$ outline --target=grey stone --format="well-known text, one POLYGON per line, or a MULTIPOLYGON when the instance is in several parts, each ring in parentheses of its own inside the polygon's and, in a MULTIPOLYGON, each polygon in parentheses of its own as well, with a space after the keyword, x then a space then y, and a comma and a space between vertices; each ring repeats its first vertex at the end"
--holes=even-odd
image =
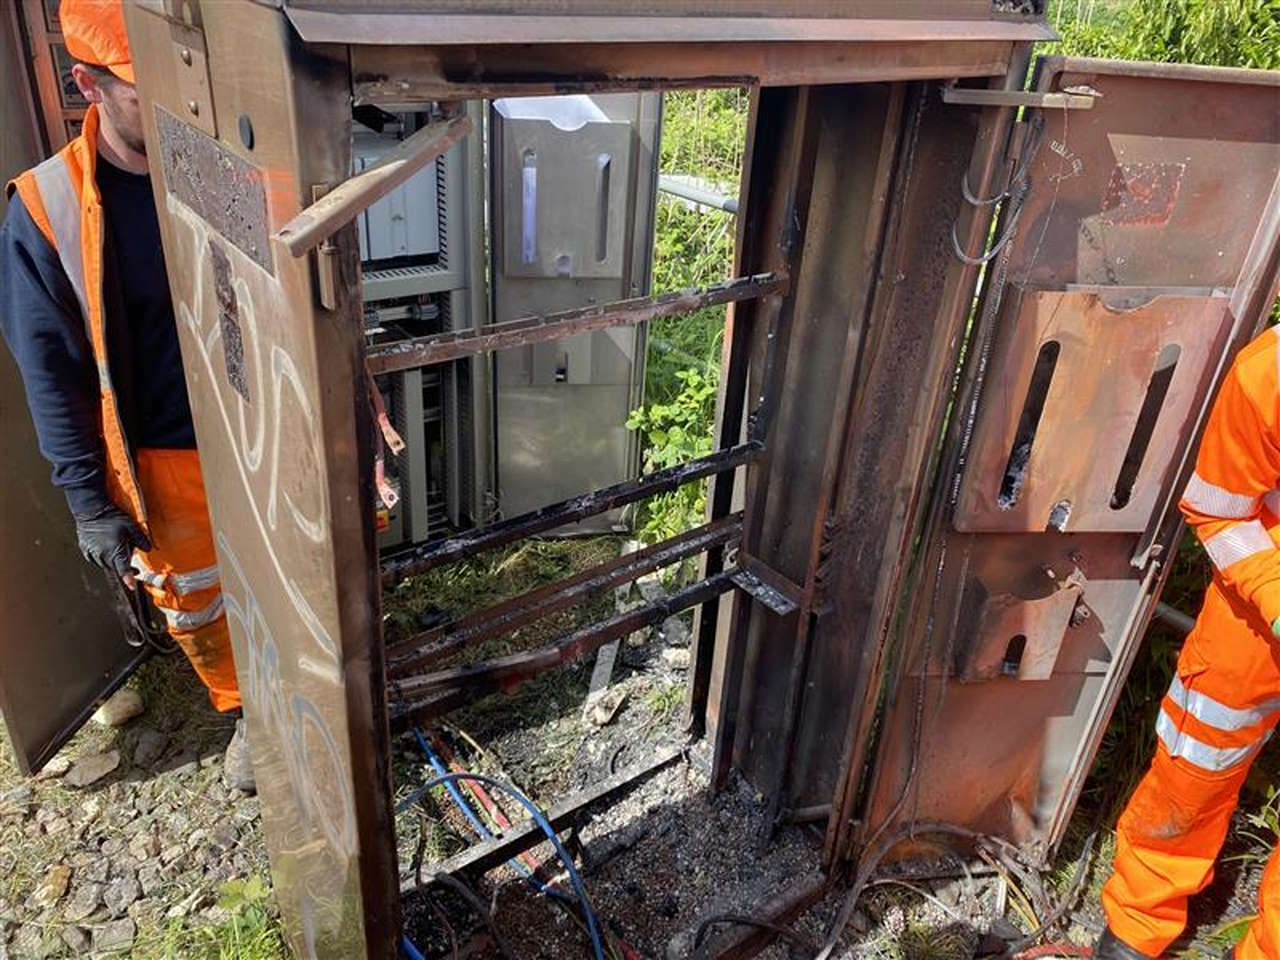
POLYGON ((125 951, 131 948, 136 935, 136 925, 132 919, 125 918, 104 924, 95 928, 93 932, 92 940, 93 950, 104 953, 125 951))
POLYGON ((198 760, 194 753, 190 751, 184 751, 175 758, 175 767, 171 772, 173 776, 180 778, 184 778, 192 776, 198 771, 198 760))
POLYGON ((669 667, 675 670, 687 670, 690 663, 690 651, 686 648, 674 647, 670 647, 662 650, 662 660, 669 667))
POLYGON ((109 856, 114 856, 119 854, 124 851, 126 844, 122 837, 112 836, 103 840, 100 849, 103 854, 109 856))
POLYGON ((83 920, 91 915, 101 905, 103 888, 101 884, 92 882, 85 882, 75 887, 63 911, 64 918, 69 921, 76 922, 83 920))
POLYGON ((234 848, 239 840, 239 835, 235 825, 228 820, 223 820, 215 824, 210 833, 211 845, 222 851, 228 851, 234 848))
POLYGON ((49 760, 37 775, 35 779, 42 780, 56 779, 66 775, 72 767, 72 761, 70 757, 60 753, 49 760))
POLYGON ((138 880, 132 875, 113 880, 103 891, 103 902, 113 917, 119 917, 125 914, 129 906, 139 899, 141 895, 141 890, 138 880))
POLYGON ((690 631, 681 618, 673 616, 664 620, 661 626, 661 631, 667 643, 672 646, 683 647, 688 645, 690 641, 690 631))
POLYGON ((635 585, 646 603, 654 603, 666 596, 666 591, 663 585, 660 574, 649 574, 635 581, 635 585))
POLYGON ((142 864, 138 872, 138 882, 144 896, 151 897, 155 896, 163 890, 165 885, 160 865, 154 862, 142 864))
POLYGON ((34 799, 34 791, 30 784, 22 783, 0 795, 0 816, 7 815, 24 816, 28 814, 34 799))
POLYGON ((31 925, 24 925, 19 927, 14 936, 12 945, 15 957, 30 958, 40 957, 43 953, 43 941, 42 930, 39 926, 31 925))
POLYGON ((185 848, 177 843, 166 848, 161 852, 160 856, 161 862, 167 865, 175 862, 182 858, 185 852, 185 848))
POLYGON ((88 786, 100 780, 117 769, 120 762, 120 755, 118 750, 111 750, 104 753, 79 758, 66 776, 66 782, 75 787, 83 787, 88 786))
POLYGON ((71 827, 71 822, 66 817, 56 816, 44 823, 44 831, 47 836, 56 837, 70 831, 71 827))
POLYGON ((90 945, 90 937, 82 928, 73 925, 63 926, 60 932, 61 940, 73 953, 78 954, 87 951, 90 945))
POLYGON ((161 848, 159 838, 152 832, 146 831, 137 833, 130 842, 128 850, 131 856, 140 862, 152 859, 159 855, 161 848))
POLYGON ((110 873, 111 863, 109 859, 101 858, 95 861, 81 871, 80 878, 87 881, 98 883, 105 883, 110 873))
POLYGON ((91 719, 100 725, 110 727, 119 727, 141 714, 145 710, 141 696, 134 690, 127 688, 120 688, 101 704, 91 719))
POLYGON ((209 836, 209 832, 204 829, 197 829, 192 831, 187 835, 186 840, 187 846, 192 849, 197 848, 207 840, 209 836))
POLYGON ((163 755, 169 744, 170 740, 168 735, 147 726, 139 731, 133 755, 133 762, 140 767, 150 767, 163 755))

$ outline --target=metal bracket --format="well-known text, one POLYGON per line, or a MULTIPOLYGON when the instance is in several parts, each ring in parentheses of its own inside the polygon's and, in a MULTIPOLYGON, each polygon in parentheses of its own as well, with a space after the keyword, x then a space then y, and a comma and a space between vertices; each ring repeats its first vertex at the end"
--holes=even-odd
POLYGON ((1097 92, 1049 92, 1004 90, 981 88, 964 88, 949 85, 942 87, 942 99, 945 104, 990 107, 1021 107, 1053 109, 1092 109, 1097 92))
POLYGON ((429 124, 403 141, 373 166, 346 180, 304 209, 275 233, 274 237, 295 259, 317 246, 427 165, 471 133, 472 123, 468 116, 464 116, 429 124))
POLYGON ((740 555, 741 566, 730 574, 731 582, 778 616, 788 616, 800 608, 803 591, 785 577, 755 558, 740 555))

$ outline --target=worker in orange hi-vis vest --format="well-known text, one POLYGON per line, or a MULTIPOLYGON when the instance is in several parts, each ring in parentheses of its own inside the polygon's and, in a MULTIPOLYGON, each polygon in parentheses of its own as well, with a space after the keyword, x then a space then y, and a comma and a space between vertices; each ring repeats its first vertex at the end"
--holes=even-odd
MULTIPOLYGON (((1270 328, 1241 352, 1226 376, 1212 409, 1193 473, 1179 506, 1209 555, 1214 574, 1199 617, 1180 654, 1175 677, 1162 703, 1156 727, 1156 755, 1118 822, 1114 872, 1101 893, 1108 926, 1094 952, 1097 959, 1158 957, 1185 928, 1188 898, 1208 886, 1243 783, 1253 761, 1280 718, 1280 470, 1280 336, 1270 328)), ((1280 959, 1280 859, 1273 853, 1262 880, 1258 915, 1233 953, 1237 960, 1280 959)))
MULTIPOLYGON (((85 559, 122 578, 131 590, 141 581, 220 711, 239 711, 241 704, 159 232, 121 0, 62 0, 58 13, 77 88, 90 103, 81 134, 56 155, 16 178, 7 188, 9 207, 0 235, 0 325, 22 375, 41 450, 53 466, 53 482, 65 492, 85 559)), ((223 759, 228 785, 252 792, 255 781, 242 717, 223 759)))

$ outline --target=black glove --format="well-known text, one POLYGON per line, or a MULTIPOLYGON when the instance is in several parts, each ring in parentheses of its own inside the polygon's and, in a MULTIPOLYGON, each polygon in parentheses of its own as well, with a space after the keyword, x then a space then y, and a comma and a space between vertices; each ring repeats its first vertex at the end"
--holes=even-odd
POLYGON ((146 551, 151 549, 151 543, 137 523, 117 507, 109 507, 99 513, 87 517, 75 516, 78 545, 85 559, 107 571, 123 577, 131 572, 130 564, 132 553, 135 548, 146 551))

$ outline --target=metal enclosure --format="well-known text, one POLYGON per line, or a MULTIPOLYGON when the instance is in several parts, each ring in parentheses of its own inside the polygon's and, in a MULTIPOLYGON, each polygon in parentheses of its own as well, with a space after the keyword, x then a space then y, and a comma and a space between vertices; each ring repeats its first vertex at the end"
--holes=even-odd
MULTIPOLYGON (((649 292, 661 102, 659 93, 498 99, 490 113, 492 167, 493 321, 499 323, 523 316, 642 296, 649 292)), ((643 326, 590 333, 501 352, 495 357, 499 505, 504 516, 519 515, 581 492, 625 480, 638 472, 637 436, 624 426, 643 389, 645 332, 643 326)), ((606 530, 620 519, 612 512, 582 523, 578 530, 606 530)))
MULTIPOLYGON (((690 729, 712 740, 718 780, 736 767, 782 810, 830 802, 826 862, 856 856, 867 831, 903 816, 945 816, 1041 848, 1057 839, 1162 575, 1157 560, 1178 527, 1171 504, 1191 441, 1229 348, 1247 337, 1275 294, 1280 236, 1275 81, 1264 75, 1050 62, 1038 76, 1039 93, 1094 87, 1088 110, 1022 92, 1031 41, 1049 36, 1041 19, 980 0, 792 4, 784 17, 762 2, 628 3, 537 4, 513 18, 504 3, 308 0, 276 8, 251 2, 134 0, 127 7, 165 246, 280 906, 298 956, 392 958, 401 926, 388 763, 389 732, 591 652, 606 640, 684 607, 701 607, 689 696, 690 729), (461 101, 512 96, 620 92, 718 84, 753 87, 734 281, 680 296, 627 299, 416 338, 392 349, 365 345, 356 218, 391 182, 385 167, 351 179, 351 106, 440 103, 442 113, 396 155, 430 162, 474 128, 461 101), (364 384, 366 358, 380 375, 553 342, 713 304, 729 303, 715 453, 687 465, 575 496, 379 564, 374 533, 373 430, 364 384), (683 536, 385 649, 379 631, 380 587, 481 550, 603 513, 697 478, 711 478, 709 523, 683 536), (988 504, 1009 458, 1008 402, 1021 411, 1044 341, 1057 337, 1061 369, 1082 369, 1081 342, 1125 350, 1125 378, 1078 378, 1107 417, 1081 420, 1072 443, 1110 458, 1105 483, 1062 459, 1042 464, 1035 439, 1012 517, 988 504), (534 651, 459 668, 438 667, 449 651, 679 558, 702 555, 704 576, 667 601, 629 612, 534 651), (966 202, 961 183, 975 199, 998 197, 1004 245, 970 324, 980 254, 995 204, 966 202), (1212 159, 1212 139, 1231 141, 1246 163, 1228 178, 1212 159), (994 107, 953 102, 972 92, 996 94, 994 107), (1134 424, 1151 433, 1141 456, 1132 456, 1134 424)), ((1043 436, 1062 432, 1055 374, 1045 390, 1043 436)), ((519 229, 518 269, 547 269, 519 229)), ((610 215, 594 266, 611 263, 614 224, 610 215)))

